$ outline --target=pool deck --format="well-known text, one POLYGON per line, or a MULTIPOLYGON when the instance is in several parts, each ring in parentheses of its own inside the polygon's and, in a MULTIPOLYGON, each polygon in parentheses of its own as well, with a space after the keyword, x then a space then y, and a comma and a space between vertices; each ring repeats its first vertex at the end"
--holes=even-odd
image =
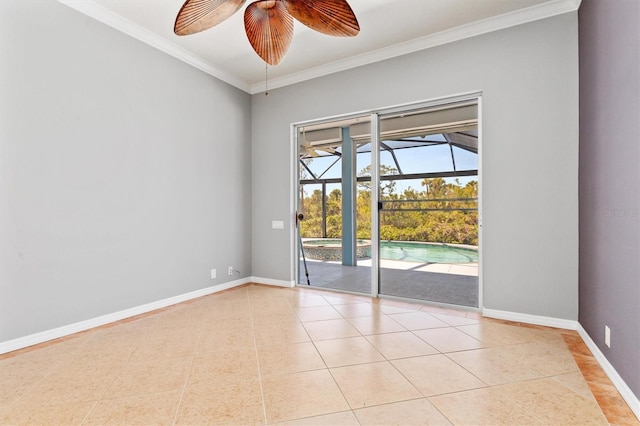
MULTIPOLYGON (((424 263, 382 259, 380 266, 380 294, 416 300, 478 308, 478 263, 460 264, 424 263)), ((344 266, 338 261, 320 261, 307 259, 307 266, 312 286, 359 293, 370 294, 371 290, 371 259, 358 260, 358 266, 344 266)), ((300 285, 307 284, 302 259, 300 259, 300 285)))
MULTIPOLYGON (((380 262, 380 267, 390 269, 411 270, 416 271, 441 273, 470 276, 478 276, 478 263, 424 263, 404 261, 381 259, 380 262)), ((358 266, 371 266, 371 259, 367 259, 363 260, 358 260, 358 266)))

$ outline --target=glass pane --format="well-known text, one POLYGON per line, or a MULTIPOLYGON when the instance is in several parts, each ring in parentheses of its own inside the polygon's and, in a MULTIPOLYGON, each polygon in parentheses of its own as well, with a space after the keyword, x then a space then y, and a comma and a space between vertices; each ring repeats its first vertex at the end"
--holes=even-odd
MULTIPOLYGON (((421 136, 404 136, 401 128, 393 128, 393 138, 381 139, 380 185, 378 190, 382 208, 379 212, 380 233, 379 260, 379 294, 384 295, 478 308, 478 237, 477 132, 466 123, 460 133, 444 122, 436 124, 450 132, 421 136)), ((418 117, 424 120, 425 126, 434 126, 433 117, 421 111, 418 117)), ((390 124, 385 125, 383 117, 380 128, 391 128, 390 124)), ((415 134, 415 127, 406 131, 415 134)))
MULTIPOLYGON (((371 274, 370 207, 363 204, 370 195, 370 182, 357 182, 357 176, 370 175, 368 168, 371 154, 368 141, 357 141, 350 138, 349 123, 342 122, 338 123, 329 123, 301 131, 299 135, 300 154, 299 169, 300 187, 298 205, 304 216, 299 228, 299 284, 352 292, 371 293, 371 274), (335 135, 340 135, 339 141, 335 135)), ((361 126, 369 120, 361 117, 357 122, 361 126)))

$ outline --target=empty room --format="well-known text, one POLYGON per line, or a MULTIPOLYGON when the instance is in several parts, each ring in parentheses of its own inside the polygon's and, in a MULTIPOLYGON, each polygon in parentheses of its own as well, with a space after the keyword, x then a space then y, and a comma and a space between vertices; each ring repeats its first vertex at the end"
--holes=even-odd
POLYGON ((437 425, 640 424, 640 2, 631 0, 5 0, 0 3, 0 425, 168 424, 437 425))

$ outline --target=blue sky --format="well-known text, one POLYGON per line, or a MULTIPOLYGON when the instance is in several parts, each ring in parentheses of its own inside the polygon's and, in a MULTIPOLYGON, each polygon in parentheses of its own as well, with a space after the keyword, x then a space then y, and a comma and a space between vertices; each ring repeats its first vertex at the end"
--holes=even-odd
MULTIPOLYGON (((403 173, 407 174, 436 172, 441 171, 452 171, 453 167, 449 145, 430 146, 395 150, 395 154, 403 173)), ((454 153, 457 170, 469 170, 478 168, 476 154, 454 147, 454 153)), ((309 167, 316 174, 322 173, 330 164, 336 160, 335 156, 314 158, 309 167)), ((417 190, 421 190, 420 180, 397 180, 396 185, 396 192, 401 193, 410 187, 417 190)), ((358 153, 356 170, 359 171, 370 165, 370 152, 358 153)), ((341 174, 341 163, 339 161, 324 174, 322 178, 339 178, 341 174)), ((382 151, 380 155, 380 164, 395 168, 395 164, 391 155, 388 151, 382 151)), ((459 182, 463 185, 472 180, 477 180, 477 177, 459 177, 459 182)), ((339 188, 339 184, 328 185, 328 192, 335 188, 339 188)), ((453 182, 456 178, 448 178, 447 181, 453 182)))

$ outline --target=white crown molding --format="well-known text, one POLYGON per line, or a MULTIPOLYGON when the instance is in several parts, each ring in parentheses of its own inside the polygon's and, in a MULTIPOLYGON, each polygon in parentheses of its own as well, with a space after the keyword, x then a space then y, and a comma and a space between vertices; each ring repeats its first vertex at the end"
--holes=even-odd
MULTIPOLYGON (((287 75, 269 81, 269 89, 275 89, 357 67, 476 36, 577 10, 582 0, 556 0, 494 17, 482 20, 386 48, 287 75)), ((253 84, 216 68, 206 61, 171 42, 114 13, 91 0, 59 0, 57 1, 99 21, 172 56, 247 93, 254 94, 264 92, 264 82, 253 84)))
POLYGON ((3 354, 77 333, 83 331, 101 326, 156 310, 190 300, 205 296, 225 290, 237 287, 251 282, 250 277, 241 279, 202 289, 168 298, 142 305, 94 318, 22 337, 7 341, 0 342, 0 354, 3 354))
POLYGON ((577 332, 583 340, 597 361, 631 409, 634 413, 636 417, 640 420, 640 400, 633 392, 610 363, 583 327, 579 323, 578 325, 577 332))
MULTIPOLYGON (((578 10, 582 0, 557 0, 478 21, 406 42, 397 44, 389 47, 320 66, 279 78, 269 79, 269 88, 273 89, 286 86, 357 67, 373 63, 438 46, 523 24, 551 17, 578 10)), ((264 91, 264 81, 251 86, 251 94, 259 93, 264 91)))
POLYGON ((249 84, 233 75, 224 72, 216 68, 198 56, 163 38, 131 21, 126 19, 119 15, 90 0, 59 0, 57 1, 132 37, 188 64, 239 89, 249 93, 250 88, 249 84))

